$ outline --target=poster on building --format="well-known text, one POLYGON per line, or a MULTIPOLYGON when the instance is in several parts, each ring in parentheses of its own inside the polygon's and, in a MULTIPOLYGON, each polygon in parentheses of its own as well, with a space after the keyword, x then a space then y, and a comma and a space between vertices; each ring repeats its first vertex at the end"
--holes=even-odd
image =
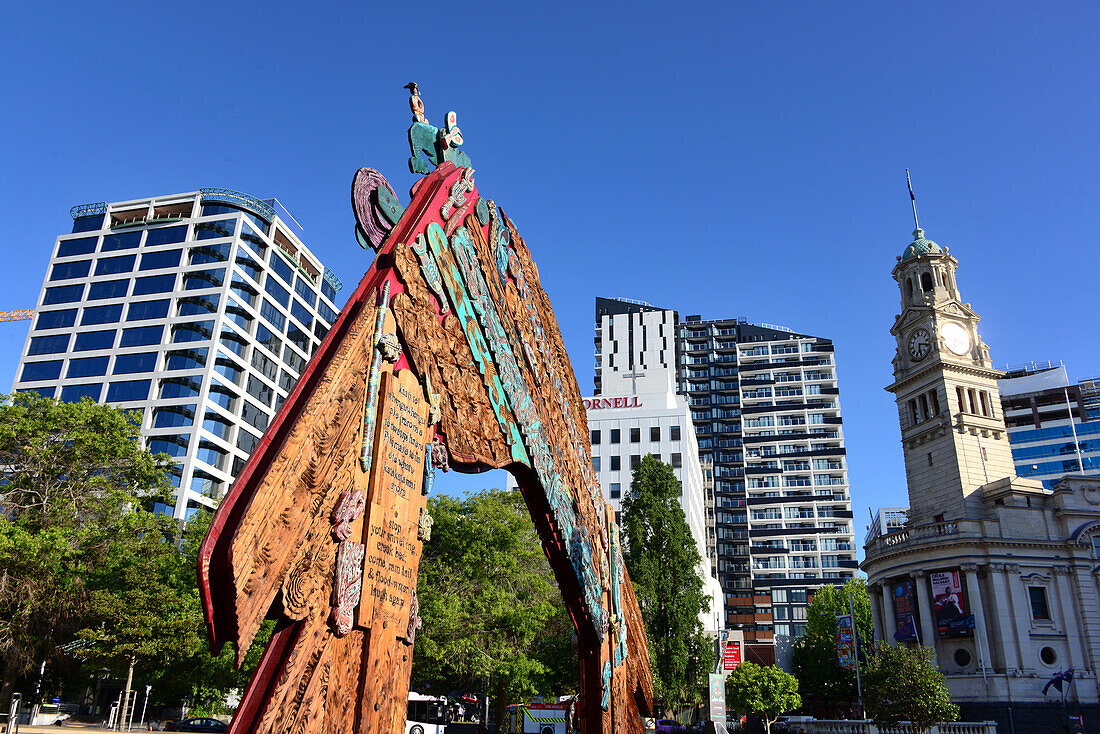
POLYGON ((897 628, 894 637, 896 642, 909 642, 918 641, 915 613, 914 594, 914 588, 911 580, 906 580, 894 585, 892 594, 897 628))
POLYGON ((723 655, 723 666, 725 671, 731 671, 740 665, 742 661, 741 656, 741 643, 736 640, 728 640, 725 644, 723 655))
POLYGON ((934 614, 937 624, 937 634, 942 637, 956 637, 969 636, 974 627, 973 617, 967 615, 962 593, 959 571, 930 573, 934 614))
POLYGON ((837 630, 836 639, 838 660, 840 667, 852 670, 856 670, 856 649, 852 615, 837 615, 837 630))
POLYGON ((708 696, 709 710, 709 718, 716 724, 715 731, 721 731, 725 730, 726 722, 726 709, 725 676, 720 674, 712 674, 709 674, 708 696), (721 724, 720 728, 717 724, 721 724))

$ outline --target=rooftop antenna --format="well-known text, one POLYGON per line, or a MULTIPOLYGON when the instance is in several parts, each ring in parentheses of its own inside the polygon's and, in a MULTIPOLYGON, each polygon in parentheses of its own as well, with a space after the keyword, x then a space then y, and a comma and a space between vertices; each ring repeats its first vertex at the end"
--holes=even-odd
POLYGON ((920 231, 919 223, 917 215, 917 211, 915 201, 915 196, 911 182, 909 170, 908 167, 906 170, 907 182, 911 200, 916 230, 920 231))

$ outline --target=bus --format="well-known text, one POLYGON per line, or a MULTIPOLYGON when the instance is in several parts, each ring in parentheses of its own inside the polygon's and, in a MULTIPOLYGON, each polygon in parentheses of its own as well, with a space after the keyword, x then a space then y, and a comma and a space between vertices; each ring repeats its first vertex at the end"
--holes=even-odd
POLYGON ((444 697, 436 697, 410 692, 408 698, 408 704, 405 730, 406 734, 442 734, 448 722, 449 701, 444 697))
POLYGON ((544 703, 514 704, 507 706, 507 719, 504 730, 507 734, 568 734, 569 722, 569 709, 572 704, 572 699, 555 703, 544 703))

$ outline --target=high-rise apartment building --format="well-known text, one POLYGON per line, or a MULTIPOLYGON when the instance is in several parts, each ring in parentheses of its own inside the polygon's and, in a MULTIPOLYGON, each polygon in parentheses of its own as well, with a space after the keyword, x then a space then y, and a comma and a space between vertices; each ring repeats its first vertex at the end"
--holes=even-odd
POLYGON ((597 298, 596 391, 600 395, 612 374, 624 385, 648 379, 656 364, 676 364, 677 390, 688 399, 708 494, 708 549, 713 569, 725 593, 725 627, 744 632, 747 660, 786 663, 790 643, 804 632, 808 601, 814 589, 852 578, 857 566, 833 345, 829 340, 736 319, 707 320, 691 315, 681 322, 676 312, 630 301, 597 298), (628 359, 614 358, 626 344, 628 359))
POLYGON ((1096 379, 1085 380, 1075 384, 1070 381, 1064 364, 1033 364, 1008 371, 998 382, 998 386, 1013 460, 1017 476, 1040 480, 1049 490, 1064 476, 1100 476, 1100 403, 1097 399, 1096 379))
POLYGON ((91 400, 142 411, 141 434, 148 450, 175 458, 172 479, 179 489, 173 515, 184 518, 200 506, 211 507, 225 493, 335 319, 338 279, 300 242, 297 222, 276 202, 222 189, 204 189, 192 193, 73 207, 73 232, 57 237, 14 384, 14 391, 31 391, 66 401, 91 400))

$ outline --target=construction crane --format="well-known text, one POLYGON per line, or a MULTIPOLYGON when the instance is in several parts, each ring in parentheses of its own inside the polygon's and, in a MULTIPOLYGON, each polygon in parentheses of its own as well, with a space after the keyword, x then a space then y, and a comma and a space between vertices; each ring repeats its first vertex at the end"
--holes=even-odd
POLYGON ((34 309, 26 309, 22 310, 0 311, 0 322, 28 320, 32 319, 34 314, 34 309))

